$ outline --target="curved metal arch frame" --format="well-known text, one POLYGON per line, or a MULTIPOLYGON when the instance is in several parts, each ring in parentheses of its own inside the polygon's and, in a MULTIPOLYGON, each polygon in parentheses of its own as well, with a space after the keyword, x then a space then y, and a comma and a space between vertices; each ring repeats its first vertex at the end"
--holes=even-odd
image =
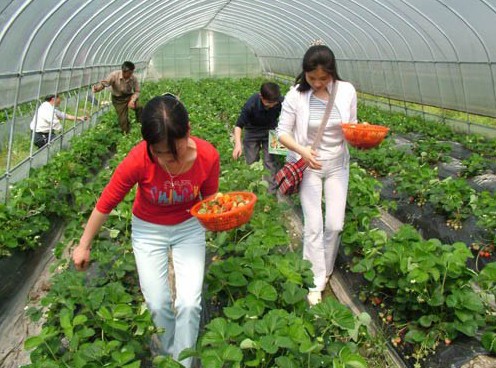
MULTIPOLYGON (((339 35, 341 40, 348 45, 348 49, 353 50, 350 43, 345 35, 341 34, 345 32, 348 36, 353 38, 361 48, 366 55, 365 49, 361 45, 357 38, 351 32, 347 32, 346 27, 341 27, 339 23, 333 20, 332 18, 326 17, 326 20, 333 24, 337 27, 341 28, 343 32, 336 31, 339 35)), ((298 15, 298 12, 285 12, 290 15, 290 19, 295 17, 301 20, 302 23, 308 30, 316 33, 327 34, 324 30, 317 27, 312 29, 304 23, 309 23, 308 19, 304 19, 298 15)), ((296 5, 288 5, 292 8, 300 12, 301 14, 301 9, 298 9, 296 5)), ((327 40, 327 44, 331 44, 328 37, 322 36, 320 37, 327 40)), ((265 57, 270 58, 271 56, 261 54, 260 57, 265 57)), ((315 16, 311 16, 312 20, 319 21, 315 16)), ((334 43, 339 47, 340 47, 339 43, 334 43)), ((305 45, 303 39, 301 44, 305 45)), ((340 51, 344 54, 344 49, 340 51)), ((307 6, 303 4, 299 4, 302 6, 307 6)), ((284 55, 279 57, 284 58, 284 55)), ((321 4, 322 7, 326 5, 321 4)), ((364 30, 363 32, 365 35, 366 33, 364 30)), ((370 85, 374 85, 371 82, 370 85)), ((351 66, 354 67, 354 65, 351 66)), ((271 72, 271 70, 268 71, 271 72)))
MULTIPOLYGON (((362 50, 362 52, 366 55, 367 53, 353 33, 346 30, 346 27, 342 27, 339 23, 335 21, 331 18, 327 17, 326 20, 330 22, 334 25, 340 29, 336 31, 339 35, 341 40, 347 44, 349 50, 354 50, 344 33, 346 33, 349 37, 353 38, 362 50)), ((321 38, 326 39, 329 46, 332 43, 336 44, 341 50, 339 43, 334 42, 330 42, 329 37, 322 36, 321 38)), ((298 11, 290 14, 295 17, 298 12, 301 12, 301 9, 297 8, 296 5, 289 5, 294 9, 298 11)), ((322 23, 325 21, 319 19, 315 16, 308 13, 314 21, 322 23)), ((321 27, 315 27, 320 30, 320 33, 325 33, 321 27)), ((356 64, 352 63, 352 68, 354 68, 356 64)), ((305 6, 304 3, 300 3, 301 6, 305 6)), ((303 21, 303 20, 300 16, 297 17, 303 21)), ((373 82, 369 84, 373 87, 373 82)), ((309 20, 304 20, 306 23, 309 20)), ((343 50, 340 51, 344 54, 343 50)))
MULTIPOLYGON (((453 14, 465 24, 467 28, 471 30, 475 36, 479 41, 486 55, 487 61, 489 65, 490 62, 490 58, 487 46, 484 42, 482 38, 478 33, 463 16, 453 9, 453 8, 446 4, 441 0, 436 0, 439 2, 446 8, 450 10, 453 14)), ((463 82, 463 75, 460 69, 461 78, 464 94, 465 103, 467 114, 468 116, 468 99, 467 92, 465 86, 463 82)), ((491 83, 493 86, 493 96, 496 104, 496 89, 494 88, 495 84, 495 79, 494 72, 492 68, 490 68, 491 72, 491 83)), ((496 13, 496 11, 492 8, 483 0, 481 1, 492 10, 496 13)))
MULTIPOLYGON (((436 22, 429 17, 427 16, 416 7, 413 5, 407 2, 407 0, 401 0, 402 2, 415 11, 418 15, 422 17, 429 22, 432 26, 436 28, 439 33, 441 34, 451 47, 455 56, 456 56, 456 62, 458 63, 460 62, 460 58, 458 52, 458 51, 453 43, 446 33, 438 26, 436 22)), ((460 80, 462 80, 461 70, 459 68, 460 80)), ((467 102, 465 97, 464 95, 464 100, 465 108, 466 110, 466 102, 467 102)))
MULTIPOLYGON (((34 30, 30 35, 26 44, 22 50, 21 55, 19 66, 18 75, 18 79, 16 87, 16 91, 14 101, 14 105, 17 106, 19 99, 19 93, 20 95, 23 68, 26 58, 26 56, 33 42, 36 35, 36 30, 40 29, 53 15, 63 4, 65 2, 62 0, 58 4, 58 6, 52 8, 43 18, 37 25, 34 30)), ((13 122, 10 127, 9 136, 7 159, 6 167, 7 179, 7 186, 9 183, 9 174, 11 169, 12 153, 14 135, 15 127, 15 108, 14 110, 12 120, 13 122)), ((35 0, 33 0, 27 2, 28 4, 35 0)), ((22 13, 21 11, 19 15, 22 13)))
MULTIPOLYGON (((271 38, 262 44, 262 40, 266 39, 266 34, 278 34, 278 30, 280 34, 290 34, 290 22, 285 19, 284 15, 289 13, 283 9, 278 9, 283 16, 278 20, 285 25, 283 29, 280 24, 276 25, 272 20, 271 14, 267 12, 263 13, 251 18, 247 21, 247 14, 251 14, 255 10, 247 4, 243 3, 241 8, 237 7, 233 9, 227 14, 223 14, 217 19, 211 22, 209 29, 222 32, 228 34, 232 32, 238 38, 243 39, 247 34, 251 34, 256 43, 254 45, 257 55, 262 55, 269 52, 283 54, 287 55, 288 43, 284 38, 277 39, 271 38), (231 29, 228 26, 233 25, 231 29), (239 20, 243 20, 242 24, 239 20), (270 32, 263 32, 268 30, 270 32)), ((299 35, 294 35, 293 39, 300 40, 303 45, 306 39, 299 35)), ((272 9, 274 6, 270 4, 266 4, 265 9, 272 9)), ((314 30, 307 28, 306 32, 311 32, 314 30)))
MULTIPOLYGON (((88 50, 84 59, 84 67, 95 67, 94 63, 88 66, 88 58, 92 55, 91 51, 93 47, 100 37, 105 34, 105 32, 112 26, 102 24, 98 24, 97 26, 92 28, 87 34, 82 43, 81 41, 79 46, 73 54, 72 62, 71 63, 71 67, 75 67, 75 63, 83 48, 88 45, 87 43, 90 38, 102 28, 105 29, 91 42, 89 44, 88 50)), ((120 0, 111 0, 111 4, 107 4, 108 6, 100 9, 93 16, 89 21, 85 23, 85 27, 90 26, 94 19, 98 17, 103 11, 113 3, 120 0)), ((134 0, 127 0, 127 2, 119 7, 125 7, 134 0)))
MULTIPOLYGON (((141 59, 149 61, 154 52, 165 42, 167 42, 187 32, 188 31, 182 28, 177 28, 173 33, 169 32, 172 25, 167 23, 162 27, 158 28, 156 24, 164 21, 162 19, 158 19, 147 23, 153 26, 154 33, 157 33, 157 36, 145 38, 146 42, 137 42, 141 35, 134 31, 134 27, 128 32, 132 35, 127 38, 126 44, 135 46, 130 48, 131 54, 140 55, 141 59), (162 38, 162 33, 166 33, 168 37, 162 38), (147 50, 143 50, 145 47, 147 50), (137 51, 142 50, 144 51, 137 51)), ((206 20, 198 20, 198 26, 194 23, 188 23, 188 26, 193 30, 201 29, 206 24, 206 20)), ((147 20, 145 19, 141 19, 141 23, 147 20)), ((113 50, 108 50, 109 54, 111 54, 113 50)), ((182 11, 179 8, 177 12, 182 11)), ((138 27, 142 24, 138 24, 136 26, 138 27)), ((208 4, 204 7, 207 8, 208 4)))

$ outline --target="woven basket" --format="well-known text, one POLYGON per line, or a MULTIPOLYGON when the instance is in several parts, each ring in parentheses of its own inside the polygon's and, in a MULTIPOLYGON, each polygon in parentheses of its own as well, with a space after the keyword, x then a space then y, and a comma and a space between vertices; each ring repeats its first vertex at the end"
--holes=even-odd
POLYGON ((345 138, 348 143, 355 147, 363 149, 367 149, 375 147, 379 145, 387 135, 389 128, 384 126, 369 124, 361 124, 343 123, 342 128, 345 138))
POLYGON ((209 197, 194 205, 189 212, 200 221, 199 222, 208 230, 213 231, 226 231, 240 226, 248 222, 252 216, 257 198, 255 194, 250 192, 228 192, 230 196, 242 195, 243 199, 250 201, 245 206, 233 208, 232 210, 218 214, 202 214, 198 213, 203 203, 211 200, 216 196, 214 195, 209 197))

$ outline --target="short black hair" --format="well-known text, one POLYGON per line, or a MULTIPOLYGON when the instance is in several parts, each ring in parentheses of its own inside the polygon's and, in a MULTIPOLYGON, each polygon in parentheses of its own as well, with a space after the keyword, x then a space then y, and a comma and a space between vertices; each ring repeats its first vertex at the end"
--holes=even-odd
POLYGON ((189 115, 184 105, 175 97, 167 94, 168 95, 157 96, 153 98, 144 106, 141 117, 141 130, 142 136, 147 144, 147 151, 150 158, 153 162, 153 157, 151 153, 150 146, 160 142, 165 141, 173 157, 177 160, 176 140, 184 138, 187 136, 189 129, 189 115))
POLYGON ((260 94, 263 99, 273 102, 279 101, 279 100, 281 96, 279 84, 271 82, 266 82, 261 85, 260 94))
POLYGON ((125 61, 122 65, 121 67, 122 71, 134 71, 135 69, 135 64, 130 61, 125 61))
POLYGON ((58 94, 51 94, 47 95, 44 99, 47 103, 48 102, 55 98, 59 97, 58 94))

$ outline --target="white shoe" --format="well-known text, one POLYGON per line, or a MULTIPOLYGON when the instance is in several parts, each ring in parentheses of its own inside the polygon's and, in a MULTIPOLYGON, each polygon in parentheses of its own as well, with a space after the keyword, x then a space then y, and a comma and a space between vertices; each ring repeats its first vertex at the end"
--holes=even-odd
POLYGON ((308 295, 307 296, 307 300, 310 306, 313 306, 321 302, 322 300, 322 293, 319 291, 309 291, 308 295))

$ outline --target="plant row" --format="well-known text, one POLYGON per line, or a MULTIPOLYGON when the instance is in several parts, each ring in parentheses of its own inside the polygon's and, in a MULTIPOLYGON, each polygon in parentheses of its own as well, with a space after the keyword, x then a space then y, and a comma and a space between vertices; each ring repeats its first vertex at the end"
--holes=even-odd
POLYGON ((475 239, 473 244, 466 244, 486 258, 495 250, 496 234, 496 192, 488 190, 477 190, 470 184, 469 179, 491 171, 494 164, 494 153, 496 149, 496 140, 485 139, 476 135, 456 134, 443 124, 426 123, 417 118, 407 117, 396 114, 388 114, 369 107, 360 109, 360 118, 389 126, 392 132, 391 136, 378 148, 368 151, 353 150, 353 157, 362 166, 379 178, 389 178, 392 182, 394 193, 399 199, 421 207, 428 205, 432 207, 435 213, 445 218, 447 226, 455 230, 461 230, 468 219, 473 216, 481 234, 479 239, 475 239), (458 142, 471 152, 462 162, 462 168, 458 174, 442 178, 439 174, 439 164, 453 159, 450 155, 453 146, 448 142, 458 142), (394 144, 394 138, 415 132, 415 138, 410 146, 411 150, 406 150, 394 144))
MULTIPOLYGON (((352 165, 346 218, 342 241, 349 263, 347 267, 352 271, 363 276, 362 289, 359 296, 362 301, 374 306, 386 330, 390 331, 392 343, 418 367, 443 344, 448 345, 461 336, 475 337, 482 334, 482 345, 490 352, 495 353, 496 333, 496 322, 493 308, 496 290, 496 263, 488 263, 480 273, 468 267, 468 261, 475 257, 464 242, 444 244, 439 239, 423 239, 418 230, 409 225, 404 225, 391 236, 374 226, 374 219, 381 217, 380 209, 390 210, 397 204, 381 200, 381 183, 378 179, 386 175, 396 184, 395 189, 405 197, 413 196, 417 202, 421 192, 440 214, 447 216, 459 213, 447 206, 455 206, 458 211, 464 211, 463 205, 472 209, 471 215, 477 216, 479 225, 494 235, 495 229, 491 213, 495 213, 494 194, 484 191, 467 190, 471 205, 459 202, 457 198, 464 198, 468 186, 463 178, 439 180, 436 170, 431 168, 423 155, 417 155, 396 149, 389 138, 378 148, 366 151, 352 150, 352 158, 367 169, 360 168, 356 163, 352 165)), ((380 123, 393 121, 399 117, 372 109, 359 111, 364 120, 373 121, 368 115, 372 113, 380 123)), ((418 130, 426 134, 436 130, 435 123, 430 129, 419 126, 418 130)), ((396 127, 391 123, 393 133, 396 127)), ((450 137, 457 137, 451 132, 450 137)), ((456 138, 461 141, 469 139, 456 138)))
MULTIPOLYGON (((0 234, 0 257, 9 256, 14 249, 22 251, 39 247, 42 243, 42 236, 46 234, 55 220, 60 221, 74 212, 75 199, 85 185, 101 167, 104 160, 111 154, 116 142, 120 137, 120 133, 113 123, 113 117, 104 117, 101 122, 81 136, 75 137, 71 140, 72 149, 58 152, 46 165, 38 169, 32 169, 28 178, 18 182, 10 188, 8 202, 0 204, 0 217, 2 221, 2 230, 0 234)), ((88 199, 94 201, 94 195, 88 199)))

